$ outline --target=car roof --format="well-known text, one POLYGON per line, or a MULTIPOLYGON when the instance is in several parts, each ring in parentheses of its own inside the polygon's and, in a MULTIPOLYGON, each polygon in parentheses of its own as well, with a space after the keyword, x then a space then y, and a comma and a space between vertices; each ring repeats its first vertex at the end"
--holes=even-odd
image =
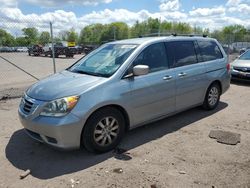
POLYGON ((108 44, 135 44, 139 45, 144 43, 161 41, 165 41, 182 40, 215 40, 215 39, 207 37, 187 36, 161 36, 157 37, 148 37, 136 38, 121 40, 111 42, 108 44))

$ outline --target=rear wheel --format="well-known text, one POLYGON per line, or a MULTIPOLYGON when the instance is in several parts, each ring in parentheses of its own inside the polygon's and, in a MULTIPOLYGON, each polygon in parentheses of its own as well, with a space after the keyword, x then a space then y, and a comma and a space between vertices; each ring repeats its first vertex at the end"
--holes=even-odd
POLYGON ((220 87, 218 83, 214 83, 208 88, 203 104, 203 108, 207 110, 211 110, 215 109, 218 105, 220 100, 221 91, 220 87))
POLYGON ((82 143, 88 151, 93 152, 100 152, 98 153, 106 152, 115 148, 120 142, 125 132, 125 122, 124 118, 122 114, 119 110, 116 109, 111 107, 107 107, 96 112, 90 117, 85 126, 82 135, 82 143))

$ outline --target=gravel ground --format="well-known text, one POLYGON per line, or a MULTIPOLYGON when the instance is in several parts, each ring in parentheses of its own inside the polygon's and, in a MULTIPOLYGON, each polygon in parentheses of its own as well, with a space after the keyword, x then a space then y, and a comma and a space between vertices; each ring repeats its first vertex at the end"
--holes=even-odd
POLYGON ((27 188, 40 187, 58 187, 62 188, 67 187, 149 187, 147 188, 173 187, 250 187, 250 112, 249 108, 250 104, 250 83, 245 83, 236 82, 231 85, 230 90, 222 97, 221 102, 216 110, 208 112, 197 108, 192 109, 166 119, 133 130, 128 133, 119 147, 128 151, 123 154, 118 154, 113 152, 97 155, 89 153, 84 150, 65 152, 56 150, 32 140, 25 134, 18 119, 17 110, 20 99, 4 100, 0 102, 0 125, 1 129, 0 134, 0 164, 1 169, 0 174, 0 188, 16 188, 23 187, 27 188), (241 142, 236 145, 227 145, 219 143, 214 139, 209 138, 209 134, 211 130, 222 130, 240 134, 241 138, 241 142), (22 180, 18 177, 27 169, 31 169, 31 174, 22 180))

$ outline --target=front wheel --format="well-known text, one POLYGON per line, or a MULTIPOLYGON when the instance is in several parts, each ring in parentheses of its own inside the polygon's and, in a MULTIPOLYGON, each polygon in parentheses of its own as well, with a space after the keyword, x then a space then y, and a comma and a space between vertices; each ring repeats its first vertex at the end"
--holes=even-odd
POLYGON ((220 87, 217 83, 213 83, 208 89, 203 103, 203 108, 207 110, 211 110, 215 109, 218 105, 220 100, 221 91, 220 87))
POLYGON ((109 151, 115 148, 120 142, 125 132, 125 122, 124 118, 122 114, 119 110, 116 109, 111 107, 107 107, 96 112, 90 117, 85 126, 82 135, 82 143, 88 151, 92 152, 96 152, 100 153, 109 151))

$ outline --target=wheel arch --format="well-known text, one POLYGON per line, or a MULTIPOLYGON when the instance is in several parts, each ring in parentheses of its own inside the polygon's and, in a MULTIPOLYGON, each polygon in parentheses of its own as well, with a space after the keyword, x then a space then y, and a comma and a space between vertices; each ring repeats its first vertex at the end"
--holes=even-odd
POLYGON ((222 84, 220 80, 215 80, 212 82, 211 83, 207 89, 212 85, 214 84, 218 84, 220 88, 220 95, 222 92, 222 84))
MULTIPOLYGON (((113 108, 118 110, 123 116, 125 120, 125 131, 127 132, 130 128, 130 120, 129 116, 127 112, 122 106, 115 104, 110 104, 108 105, 107 105, 100 107, 92 112, 88 117, 86 120, 81 132, 81 136, 80 139, 82 139, 82 136, 85 129, 85 125, 93 114, 96 113, 96 112, 106 108, 113 108)), ((80 145, 82 145, 82 140, 80 140, 80 145)))

